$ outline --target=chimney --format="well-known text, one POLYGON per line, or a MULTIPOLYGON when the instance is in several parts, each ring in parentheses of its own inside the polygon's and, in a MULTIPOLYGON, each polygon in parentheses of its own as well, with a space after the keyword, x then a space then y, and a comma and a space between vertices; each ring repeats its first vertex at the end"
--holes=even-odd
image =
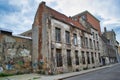
POLYGON ((105 26, 104 28, 104 32, 107 32, 107 30, 105 26))
POLYGON ((42 1, 39 5, 39 7, 42 6, 44 7, 46 4, 46 2, 42 1))
POLYGON ((113 32, 114 32, 113 28, 112 31, 113 32))
POLYGON ((43 1, 40 3, 44 5, 47 3, 43 1))

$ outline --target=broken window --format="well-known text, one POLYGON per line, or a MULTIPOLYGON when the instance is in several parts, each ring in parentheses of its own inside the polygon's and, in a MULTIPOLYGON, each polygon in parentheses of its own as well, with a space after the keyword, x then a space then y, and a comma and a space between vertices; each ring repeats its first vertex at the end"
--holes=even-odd
POLYGON ((94 39, 95 38, 94 33, 95 32, 92 32, 93 38, 94 39))
POLYGON ((77 45, 77 35, 75 34, 73 34, 73 44, 76 45, 77 45))
POLYGON ((82 53, 82 63, 85 64, 86 64, 85 59, 85 55, 83 50, 82 53))
POLYGON ((88 48, 88 38, 86 36, 85 41, 85 47, 88 48))
POLYGON ((56 57, 57 67, 62 67, 63 65, 62 57, 61 50, 60 49, 56 49, 56 57))
POLYGON ((66 41, 67 44, 70 44, 70 32, 66 31, 65 33, 66 41))
POLYGON ((93 48, 92 41, 93 40, 89 39, 90 49, 92 49, 93 48))
POLYGON ((94 48, 96 51, 96 46, 95 41, 94 39, 94 48))
POLYGON ((99 62, 101 63, 100 53, 98 53, 99 62))
POLYGON ((83 49, 83 37, 81 35, 81 46, 83 49))
POLYGON ((90 61, 89 52, 87 52, 87 63, 90 64, 90 61))
POLYGON ((86 16, 84 14, 82 17, 81 15, 82 20, 86 20, 86 16))
POLYGON ((56 42, 60 42, 61 40, 61 29, 59 28, 55 28, 55 36, 56 42))
POLYGON ((96 56, 96 51, 95 53, 95 58, 96 56))
POLYGON ((97 41, 97 47, 99 51, 99 43, 97 41))
POLYGON ((71 51, 69 50, 67 50, 67 62, 68 66, 72 66, 71 54, 71 51))
POLYGON ((91 52, 91 59, 92 63, 94 63, 94 59, 93 52, 91 52))
POLYGON ((75 51, 75 55, 76 65, 79 65, 79 62, 78 51, 75 51))
POLYGON ((98 35, 96 33, 96 40, 98 40, 98 35))

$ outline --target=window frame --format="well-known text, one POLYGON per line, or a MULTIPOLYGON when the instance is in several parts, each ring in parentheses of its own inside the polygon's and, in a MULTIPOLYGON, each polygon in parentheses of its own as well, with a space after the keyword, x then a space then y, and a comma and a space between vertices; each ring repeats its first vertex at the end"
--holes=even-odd
POLYGON ((82 64, 86 64, 85 58, 85 54, 84 51, 81 51, 82 59, 82 64))
POLYGON ((56 59, 57 67, 62 67, 63 65, 62 55, 61 51, 62 53, 61 49, 56 49, 56 59))
POLYGON ((76 49, 75 54, 75 61, 76 65, 79 65, 80 64, 79 61, 80 63, 79 58, 78 51, 76 49))
POLYGON ((70 32, 69 31, 65 31, 65 35, 66 43, 69 44, 70 44, 70 32))
POLYGON ((89 41, 89 45, 90 49, 93 49, 92 39, 90 37, 89 41))
POLYGON ((90 64, 90 57, 89 52, 85 53, 87 54, 87 63, 90 64))
POLYGON ((78 35, 74 33, 73 36, 73 43, 75 46, 78 45, 77 36, 78 35))
POLYGON ((57 27, 55 27, 55 41, 57 42, 61 42, 61 29, 57 27))
POLYGON ((72 65, 72 61, 71 54, 71 50, 66 50, 67 54, 67 65, 71 67, 72 65), (68 61, 69 61, 69 62, 68 63, 68 61))
POLYGON ((93 52, 91 52, 91 62, 94 64, 95 63, 94 58, 93 52))

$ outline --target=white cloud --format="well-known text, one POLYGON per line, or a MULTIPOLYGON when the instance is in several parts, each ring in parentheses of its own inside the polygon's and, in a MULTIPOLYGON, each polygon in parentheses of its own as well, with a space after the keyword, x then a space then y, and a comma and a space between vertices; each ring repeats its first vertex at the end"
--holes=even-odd
MULTIPOLYGON (((117 6, 114 0, 101 0, 103 1, 99 0, 91 0, 93 1, 89 0, 74 0, 76 1, 72 0, 71 1, 69 0, 64 0, 58 1, 54 0, 50 0, 51 1, 56 1, 57 5, 58 4, 55 8, 54 6, 54 9, 58 9, 56 10, 61 9, 62 11, 62 12, 69 16, 71 16, 86 10, 90 11, 93 15, 96 14, 100 16, 105 19, 105 22, 102 24, 106 25, 110 23, 110 24, 112 23, 114 24, 117 20, 117 24, 120 18, 120 16, 118 12, 120 12, 118 5, 117 6), (112 21, 114 22, 111 22, 112 21)), ((45 1, 49 1, 49 0, 45 0, 45 1)))
MULTIPOLYGON (((101 17, 102 19, 101 21, 102 31, 104 26, 115 25, 114 27, 112 26, 108 27, 109 30, 113 28, 118 28, 119 25, 120 27, 120 14, 119 16, 120 11, 118 5, 116 4, 118 0, 114 1, 115 0, 42 0, 45 1, 47 5, 55 9, 68 16, 72 16, 86 10, 90 11, 90 13, 94 14, 92 15, 97 15, 101 17), (56 3, 56 5, 54 4, 52 3, 56 3), (116 26, 118 27, 115 27, 116 26)), ((9 29, 11 28, 9 27, 12 27, 15 34, 18 33, 25 31, 33 27, 32 26, 32 25, 36 11, 40 2, 42 1, 40 0, 8 0, 10 5, 13 5, 17 7, 15 8, 19 8, 19 11, 4 15, 2 14, 0 14, 0 19, 1 17, 0 23, 1 27, 5 27, 9 29)))
POLYGON ((9 4, 14 6, 19 9, 19 11, 13 12, 6 14, 0 14, 0 19, 1 17, 0 23, 0 27, 9 29, 13 29, 11 30, 15 33, 13 34, 18 34, 27 30, 31 29, 32 27, 32 25, 35 14, 36 11, 39 3, 35 2, 37 1, 27 0, 20 0, 22 1, 14 0, 9 0, 8 4, 9 2, 9 4), (37 6, 34 6, 35 5, 37 6))
MULTIPOLYGON (((59 11, 60 10, 62 10, 60 11, 68 16, 72 16, 86 10, 90 11, 90 13, 93 13, 91 14, 99 16, 103 19, 99 20, 101 21, 101 28, 103 32, 104 27, 107 27, 108 30, 115 29, 115 28, 119 28, 120 26, 120 14, 119 16, 120 11, 119 7, 120 7, 118 4, 120 2, 118 2, 119 0, 114 1, 116 0, 59 0, 61 1, 51 0, 44 0, 47 2, 47 1, 49 2, 49 3, 46 4, 50 5, 50 3, 51 2, 49 1, 54 2, 58 3, 57 4, 57 6, 53 7, 55 6, 51 7, 59 11)), ((117 34, 117 39, 120 38, 119 34, 117 34)))

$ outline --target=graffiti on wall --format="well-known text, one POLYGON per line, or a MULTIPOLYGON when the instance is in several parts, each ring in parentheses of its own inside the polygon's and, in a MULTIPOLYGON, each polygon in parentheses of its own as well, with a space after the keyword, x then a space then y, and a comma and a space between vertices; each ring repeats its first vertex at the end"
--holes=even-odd
POLYGON ((5 36, 2 40, 1 44, 2 46, 2 53, 3 53, 5 54, 1 56, 4 58, 1 64, 0 64, 3 68, 5 70, 20 70, 28 68, 31 68, 31 53, 30 46, 32 45, 28 44, 27 39, 25 43, 25 39, 24 41, 23 39, 24 43, 23 41, 22 43, 22 39, 21 42, 16 40, 15 39, 11 37, 5 36))

